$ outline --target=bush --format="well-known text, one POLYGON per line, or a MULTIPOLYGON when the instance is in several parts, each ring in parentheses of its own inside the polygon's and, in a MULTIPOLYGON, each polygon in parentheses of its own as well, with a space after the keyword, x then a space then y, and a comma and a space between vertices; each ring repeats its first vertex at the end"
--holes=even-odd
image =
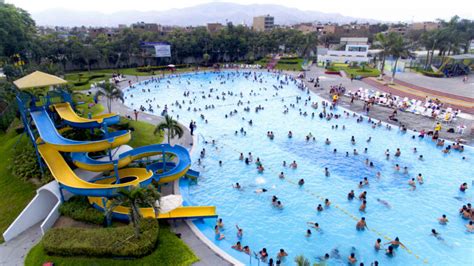
POLYGON ((80 196, 74 196, 67 201, 62 204, 59 209, 60 214, 71 218, 75 220, 96 224, 100 225, 104 225, 105 218, 104 214, 90 205, 86 197, 80 196))
POLYGON ((103 78, 106 76, 103 74, 93 74, 95 75, 85 76, 86 77, 82 76, 81 79, 83 81, 75 82, 72 84, 75 86, 82 86, 87 84, 92 80, 98 78, 103 78))
MULTIPOLYGON (((135 69, 139 72, 150 72, 160 70, 166 70, 170 68, 166 65, 163 66, 152 66, 138 67, 135 69)), ((175 69, 187 67, 187 65, 185 64, 181 64, 179 65, 175 65, 175 69)))
POLYGON ((300 63, 296 60, 280 60, 279 59, 278 64, 297 64, 300 63))
POLYGON ((132 225, 112 228, 94 228, 90 229, 78 228, 54 228, 48 231, 44 236, 42 241, 45 252, 50 255, 69 256, 104 257, 142 257, 153 252, 157 244, 159 229, 158 221, 154 219, 143 219, 140 224, 141 230, 141 237, 138 239, 134 237, 134 230, 132 225))
POLYGON ((25 181, 38 180, 42 184, 48 183, 53 180, 53 178, 47 166, 44 166, 44 174, 42 174, 41 169, 38 163, 37 156, 34 147, 28 144, 23 146, 17 146, 14 152, 8 167, 14 176, 18 177, 25 181))
POLYGON ((426 76, 440 78, 444 77, 444 74, 442 73, 438 73, 430 71, 421 71, 422 74, 426 76))

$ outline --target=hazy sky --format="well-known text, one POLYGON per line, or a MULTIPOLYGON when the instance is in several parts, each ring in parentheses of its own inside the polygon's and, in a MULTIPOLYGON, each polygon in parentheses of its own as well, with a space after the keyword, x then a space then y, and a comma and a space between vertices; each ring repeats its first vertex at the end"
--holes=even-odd
MULTIPOLYGON (((456 14, 464 18, 474 19, 474 0, 468 0, 365 0, 227 0, 221 2, 233 2, 243 4, 276 4, 298 8, 304 10, 315 10, 330 13, 339 13, 346 16, 369 18, 386 21, 413 21, 433 20, 438 18, 447 19, 456 14)), ((142 11, 159 10, 165 10, 173 8, 181 8, 209 2, 220 2, 208 0, 96 0, 7 0, 4 2, 14 4, 32 13, 53 8, 62 8, 85 11, 100 11, 104 13, 110 13, 125 10, 138 10, 142 11)))

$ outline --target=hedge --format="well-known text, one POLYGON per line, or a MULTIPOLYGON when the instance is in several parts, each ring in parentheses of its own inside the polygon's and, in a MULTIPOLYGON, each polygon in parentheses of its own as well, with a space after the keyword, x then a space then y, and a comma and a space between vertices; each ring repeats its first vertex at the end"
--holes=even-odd
POLYGON ((84 81, 76 82, 73 83, 74 86, 82 86, 87 84, 92 80, 98 78, 102 78, 106 76, 103 74, 94 74, 96 75, 85 76, 87 77, 83 77, 80 79, 85 78, 85 80, 84 81))
POLYGON ((295 60, 279 60, 278 63, 281 64, 298 64, 299 62, 295 60))
POLYGON ((149 254, 154 251, 158 240, 159 226, 156 219, 142 219, 140 223, 141 231, 141 237, 137 239, 134 235, 134 229, 132 225, 111 228, 54 228, 49 230, 44 236, 42 240, 44 250, 48 255, 67 256, 104 257, 142 257, 149 254))
MULTIPOLYGON (((159 70, 165 70, 170 68, 166 65, 167 66, 152 66, 138 67, 135 69, 139 72, 149 72, 159 70)), ((179 65, 175 65, 175 69, 187 67, 187 65, 185 64, 181 64, 179 65)))
POLYGON ((102 212, 101 212, 90 205, 86 197, 80 196, 74 196, 67 201, 62 204, 59 209, 60 214, 71 218, 75 220, 96 224, 103 225, 105 220, 105 217, 102 212))
POLYGON ((444 74, 443 73, 439 73, 428 71, 421 71, 422 74, 426 76, 440 78, 444 77, 444 74))

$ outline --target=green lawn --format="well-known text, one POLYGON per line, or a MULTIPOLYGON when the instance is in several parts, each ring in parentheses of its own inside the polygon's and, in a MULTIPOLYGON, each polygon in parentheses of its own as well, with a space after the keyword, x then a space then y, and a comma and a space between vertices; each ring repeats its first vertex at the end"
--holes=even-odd
POLYGON ((369 67, 367 65, 363 70, 362 67, 356 66, 358 67, 350 67, 346 64, 338 63, 333 63, 330 68, 335 70, 338 71, 342 70, 346 72, 347 76, 350 77, 351 75, 364 77, 376 77, 380 75, 380 71, 378 69, 369 67))
POLYGON ((177 265, 189 265, 200 260, 185 243, 174 235, 169 229, 169 227, 161 225, 159 232, 159 243, 157 249, 149 255, 139 259, 130 260, 126 260, 107 258, 72 257, 48 256, 43 250, 41 242, 31 249, 26 257, 25 262, 25 266, 33 266, 42 265, 44 262, 51 261, 60 266, 75 265, 73 266, 104 265, 118 266, 123 265, 177 265))
MULTIPOLYGON (((34 196, 36 188, 33 184, 23 181, 12 175, 10 171, 7 167, 10 163, 13 152, 13 147, 20 137, 20 135, 16 134, 14 130, 12 130, 6 133, 0 133, 0 152, 2 159, 0 162, 0 195, 4 195, 0 201, 0 231, 2 235, 7 228, 15 219, 34 196)), ((24 145, 29 145, 27 137, 23 136, 19 144, 20 147, 24 145)), ((0 236, 0 242, 4 242, 3 236, 0 236)))
MULTIPOLYGON (((142 121, 136 121, 126 119, 128 123, 129 121, 130 126, 136 130, 132 132, 132 140, 127 144, 133 147, 138 147, 147 145, 160 143, 163 142, 164 136, 160 135, 161 134, 155 135, 153 133, 156 126, 142 121)), ((121 118, 124 120, 127 118, 121 118)))
POLYGON ((281 59, 277 64, 275 68, 279 70, 296 71, 302 71, 302 65, 304 61, 304 59, 300 58, 296 58, 294 59, 281 59), (284 62, 295 62, 289 64, 284 62))

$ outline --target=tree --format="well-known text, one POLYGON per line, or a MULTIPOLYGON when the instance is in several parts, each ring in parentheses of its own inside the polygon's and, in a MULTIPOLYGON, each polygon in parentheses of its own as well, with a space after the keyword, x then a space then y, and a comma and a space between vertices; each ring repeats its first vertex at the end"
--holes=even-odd
POLYGON ((390 43, 388 53, 395 58, 395 62, 392 71, 391 83, 394 83, 395 73, 396 75, 396 69, 398 61, 401 57, 407 57, 410 55, 409 48, 407 44, 401 35, 397 34, 396 34, 392 36, 391 36, 389 41, 390 43))
POLYGON ((16 7, 10 4, 0 4, 0 57, 4 56, 9 57, 15 54, 25 54, 29 48, 31 48, 33 39, 36 31, 35 26, 35 22, 25 10, 16 7))
POLYGON ((123 189, 119 190, 117 196, 111 199, 111 203, 105 210, 105 214, 107 219, 107 223, 110 224, 110 220, 114 209, 118 206, 123 205, 129 205, 129 218, 134 228, 136 238, 140 238, 140 222, 142 215, 140 211, 140 207, 144 205, 150 206, 154 209, 155 217, 156 219, 159 213, 159 209, 156 205, 156 201, 160 201, 161 195, 151 184, 146 188, 132 186, 129 190, 123 189))
POLYGON ((184 135, 184 133, 183 129, 179 126, 178 122, 168 115, 165 115, 165 121, 164 121, 157 125, 157 126, 154 131, 155 135, 162 132, 166 129, 167 129, 167 136, 168 144, 170 144, 171 138, 173 138, 177 135, 179 139, 180 138, 184 135))
POLYGON ((385 64, 386 57, 388 54, 390 46, 390 40, 392 40, 395 33, 391 32, 386 35, 382 33, 379 33, 375 35, 375 39, 377 43, 374 47, 381 49, 380 53, 381 59, 380 71, 380 75, 379 79, 383 79, 385 64))
POLYGON ((106 99, 107 106, 109 114, 110 112, 111 114, 112 106, 112 101, 115 100, 120 100, 123 104, 124 100, 124 96, 122 91, 113 83, 107 81, 98 85, 98 90, 95 95, 96 100, 97 99, 101 96, 105 97, 106 99))

